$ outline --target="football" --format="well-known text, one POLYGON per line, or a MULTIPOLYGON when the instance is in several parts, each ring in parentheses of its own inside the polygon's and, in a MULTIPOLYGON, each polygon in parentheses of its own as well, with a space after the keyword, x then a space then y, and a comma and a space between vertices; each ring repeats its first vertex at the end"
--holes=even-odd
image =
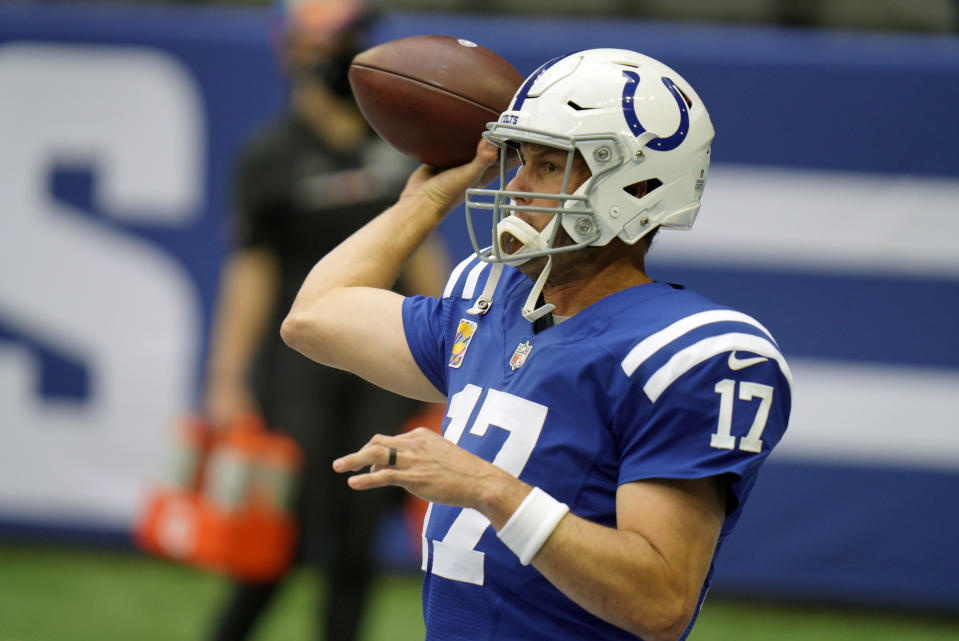
POLYGON ((370 125, 386 142, 415 160, 439 168, 456 166, 471 160, 487 123, 497 119, 523 81, 522 76, 510 63, 491 50, 466 40, 448 36, 429 35, 407 37, 380 44, 355 56, 349 70, 349 80, 359 108, 370 125))

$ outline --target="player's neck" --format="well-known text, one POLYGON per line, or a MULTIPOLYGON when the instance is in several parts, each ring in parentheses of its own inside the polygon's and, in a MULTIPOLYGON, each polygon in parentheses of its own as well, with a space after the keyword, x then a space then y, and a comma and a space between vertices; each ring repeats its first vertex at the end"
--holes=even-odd
POLYGON ((614 293, 636 286, 652 282, 640 265, 636 265, 633 261, 623 258, 606 264, 592 272, 576 277, 565 282, 555 283, 548 282, 543 291, 545 302, 555 306, 554 314, 567 317, 576 314, 594 303, 614 293))

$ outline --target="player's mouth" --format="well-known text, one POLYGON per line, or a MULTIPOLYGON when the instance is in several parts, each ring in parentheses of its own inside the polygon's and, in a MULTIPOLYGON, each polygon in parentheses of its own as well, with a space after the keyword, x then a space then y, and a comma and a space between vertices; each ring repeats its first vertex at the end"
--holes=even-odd
POLYGON ((499 235, 499 245, 502 252, 507 255, 514 255, 524 247, 524 244, 514 235, 508 232, 504 232, 499 235))

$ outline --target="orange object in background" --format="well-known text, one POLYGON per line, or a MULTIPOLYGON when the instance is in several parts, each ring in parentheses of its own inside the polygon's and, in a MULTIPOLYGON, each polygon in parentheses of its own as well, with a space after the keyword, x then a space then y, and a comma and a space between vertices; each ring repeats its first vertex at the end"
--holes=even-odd
POLYGON ((141 547, 152 554, 224 573, 246 581, 267 581, 281 575, 292 563, 298 528, 290 511, 295 482, 302 463, 299 447, 288 436, 267 430, 259 417, 249 415, 230 429, 217 433, 201 419, 194 417, 183 419, 179 424, 168 476, 149 496, 142 516, 135 529, 135 536, 141 547))

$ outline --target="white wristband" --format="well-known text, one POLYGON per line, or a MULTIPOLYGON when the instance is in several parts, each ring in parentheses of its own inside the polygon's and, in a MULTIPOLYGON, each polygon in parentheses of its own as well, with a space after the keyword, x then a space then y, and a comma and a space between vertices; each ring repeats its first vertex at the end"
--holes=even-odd
POLYGON ((528 565, 546 541, 564 515, 570 510, 566 504, 560 502, 539 488, 535 486, 505 524, 497 533, 498 538, 512 551, 516 554, 523 565, 528 565))

